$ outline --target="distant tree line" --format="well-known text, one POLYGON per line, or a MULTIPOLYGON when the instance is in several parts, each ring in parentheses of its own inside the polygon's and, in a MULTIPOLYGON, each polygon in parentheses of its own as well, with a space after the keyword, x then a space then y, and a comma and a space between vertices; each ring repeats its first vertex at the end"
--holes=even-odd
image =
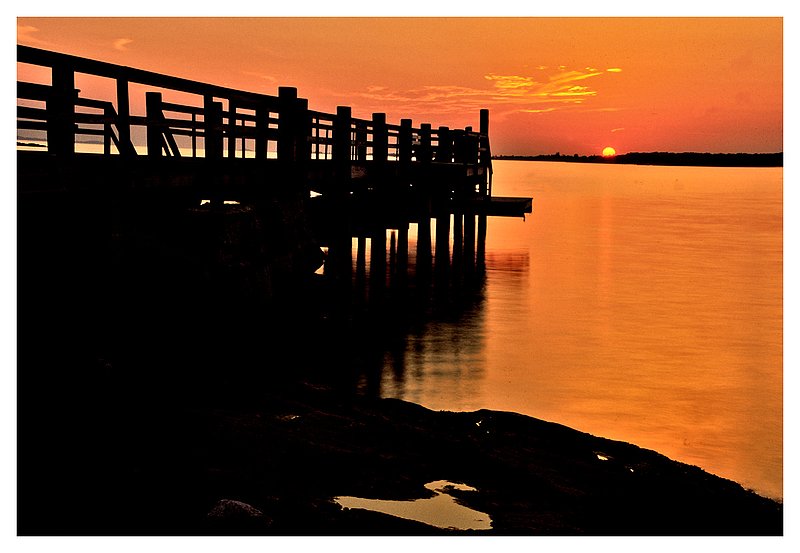
POLYGON ((607 157, 596 155, 587 156, 571 155, 564 155, 558 153, 532 156, 510 155, 496 155, 492 159, 503 160, 548 161, 588 163, 655 165, 738 167, 783 167, 783 153, 709 153, 687 152, 680 153, 664 152, 634 152, 607 157))

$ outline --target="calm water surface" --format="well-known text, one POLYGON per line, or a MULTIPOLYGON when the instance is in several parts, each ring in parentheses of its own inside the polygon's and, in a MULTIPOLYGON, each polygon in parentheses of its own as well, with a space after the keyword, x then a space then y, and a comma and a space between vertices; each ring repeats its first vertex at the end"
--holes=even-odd
POLYGON ((517 412, 566 425, 599 436, 631 442, 736 481, 769 497, 782 498, 782 169, 661 167, 501 161, 494 166, 494 195, 534 197, 534 213, 525 219, 490 218, 486 251, 486 279, 480 298, 456 317, 435 317, 412 328, 402 343, 386 350, 380 379, 380 395, 412 401, 437 410, 465 411, 486 408, 517 412))

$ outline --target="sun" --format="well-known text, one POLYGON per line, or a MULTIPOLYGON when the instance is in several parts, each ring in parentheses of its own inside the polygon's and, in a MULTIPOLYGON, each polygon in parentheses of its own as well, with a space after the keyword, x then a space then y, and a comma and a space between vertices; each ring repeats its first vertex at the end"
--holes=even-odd
POLYGON ((603 149, 602 154, 603 157, 612 157, 616 155, 616 150, 612 147, 608 146, 603 149))

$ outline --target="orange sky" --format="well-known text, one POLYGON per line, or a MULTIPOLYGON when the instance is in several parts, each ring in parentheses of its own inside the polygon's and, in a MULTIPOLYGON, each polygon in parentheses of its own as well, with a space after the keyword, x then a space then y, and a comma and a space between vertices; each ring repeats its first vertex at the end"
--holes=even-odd
POLYGON ((276 94, 278 86, 295 86, 313 109, 334 112, 337 105, 351 105, 355 117, 369 118, 374 111, 386 112, 390 123, 411 116, 415 126, 425 122, 453 127, 478 126, 479 108, 490 108, 492 148, 495 154, 598 154, 608 145, 619 152, 646 151, 773 152, 783 150, 783 21, 778 18, 379 18, 22 18, 17 20, 18 43, 257 92, 276 94))

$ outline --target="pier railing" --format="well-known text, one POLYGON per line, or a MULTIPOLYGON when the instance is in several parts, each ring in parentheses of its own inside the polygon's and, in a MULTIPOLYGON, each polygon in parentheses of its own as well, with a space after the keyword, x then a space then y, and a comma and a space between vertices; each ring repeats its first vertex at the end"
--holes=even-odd
POLYGON ((293 162, 331 161, 334 165, 441 164, 462 166, 475 184, 475 194, 490 195, 491 156, 488 133, 488 110, 480 110, 480 129, 453 129, 423 124, 414 128, 411 119, 403 119, 397 124, 387 122, 385 113, 374 113, 371 120, 352 117, 350 107, 339 107, 334 114, 310 110, 306 99, 298 98, 295 87, 279 87, 277 96, 248 92, 89 59, 18 45, 18 62, 50 69, 50 84, 17 82, 17 132, 35 131, 49 154, 63 158, 73 157, 85 142, 102 143, 102 150, 94 153, 105 156, 160 158, 203 158, 216 161, 242 159, 270 159, 293 162), (87 97, 85 92, 76 88, 76 76, 90 80, 92 89, 106 90, 104 97, 87 97), (133 113, 132 92, 144 95, 144 113, 133 113))

